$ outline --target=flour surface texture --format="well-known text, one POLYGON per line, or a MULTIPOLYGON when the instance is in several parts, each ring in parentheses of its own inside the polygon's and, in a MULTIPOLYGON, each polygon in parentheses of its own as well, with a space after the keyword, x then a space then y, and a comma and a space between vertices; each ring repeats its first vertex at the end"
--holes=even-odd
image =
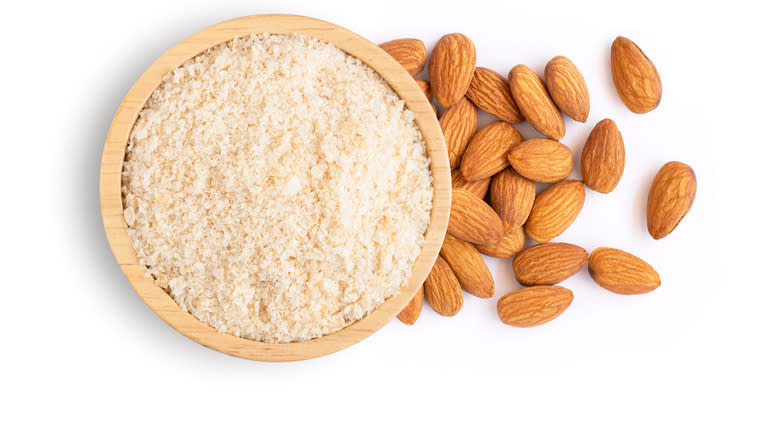
POLYGON ((433 192, 430 164, 422 137, 411 112, 380 76, 366 65, 332 45, 305 36, 264 34, 235 39, 202 53, 167 75, 144 107, 130 136, 122 176, 124 215, 134 247, 155 280, 185 310, 220 331, 264 342, 303 341, 332 333, 361 318, 401 290, 419 253, 429 223, 433 192))

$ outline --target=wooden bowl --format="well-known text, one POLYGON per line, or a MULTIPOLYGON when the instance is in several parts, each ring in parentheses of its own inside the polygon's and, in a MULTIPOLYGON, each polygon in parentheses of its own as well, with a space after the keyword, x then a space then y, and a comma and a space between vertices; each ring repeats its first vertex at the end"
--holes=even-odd
POLYGON ((122 103, 110 128, 103 153, 100 175, 100 198, 105 231, 112 250, 122 270, 138 294, 151 309, 170 326, 194 341, 224 353, 248 359, 266 361, 293 361, 317 357, 341 350, 365 338, 387 323, 401 311, 420 287, 435 261, 447 228, 451 194, 450 171, 443 136, 430 104, 417 84, 401 65, 376 45, 357 34, 333 24, 308 17, 287 15, 256 15, 226 21, 201 31, 180 42, 151 65, 134 85, 122 103), (211 47, 238 37, 266 32, 273 34, 302 34, 331 43, 345 52, 358 58, 379 73, 417 116, 417 122, 427 146, 433 176, 434 192, 431 220, 420 255, 416 261, 406 287, 362 319, 334 333, 305 342, 275 344, 255 341, 220 332, 202 322, 178 306, 166 292, 154 283, 145 266, 140 263, 127 231, 121 196, 121 172, 128 138, 139 113, 164 76, 191 58, 211 47))

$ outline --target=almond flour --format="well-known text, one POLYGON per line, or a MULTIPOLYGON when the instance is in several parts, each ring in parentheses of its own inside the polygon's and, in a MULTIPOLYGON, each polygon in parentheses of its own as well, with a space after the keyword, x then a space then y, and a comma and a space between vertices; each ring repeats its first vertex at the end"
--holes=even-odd
POLYGON ((219 331, 264 342, 304 341, 334 332, 363 317, 401 289, 420 251, 432 208, 432 177, 425 145, 413 115, 381 77, 362 62, 330 44, 299 35, 264 35, 234 39, 196 56, 166 76, 144 107, 130 136, 122 176, 122 189, 128 230, 141 262, 182 308, 219 331))

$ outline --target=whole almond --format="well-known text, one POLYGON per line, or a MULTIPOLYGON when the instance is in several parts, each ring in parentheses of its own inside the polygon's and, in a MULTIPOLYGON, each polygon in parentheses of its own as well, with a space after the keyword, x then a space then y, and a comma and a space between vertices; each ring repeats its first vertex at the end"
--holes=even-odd
POLYGON ((496 121, 485 126, 474 135, 468 145, 461 159, 460 168, 463 176, 469 181, 481 180, 492 176, 509 166, 507 156, 510 150, 523 141, 521 134, 511 124, 501 121, 496 121))
POLYGON ((565 125, 562 115, 552 100, 541 78, 527 66, 521 64, 512 68, 509 75, 510 90, 515 101, 522 114, 537 131, 547 137, 557 140, 563 138, 565 131, 565 125))
POLYGON ((580 163, 580 168, 584 183, 593 190, 603 193, 609 193, 617 186, 623 174, 625 163, 625 149, 622 136, 613 120, 607 118, 599 122, 592 130, 583 148, 580 163))
POLYGON ((484 245, 498 242, 504 233, 504 225, 502 220, 492 209, 489 205, 472 193, 463 189, 452 189, 451 212, 447 232, 460 239, 471 243, 484 245))
POLYGON ((451 268, 443 258, 438 256, 427 278, 424 283, 424 294, 426 299, 434 311, 444 316, 454 316, 459 312, 463 304, 463 296, 461 288, 455 275, 451 268))
POLYGON ((574 222, 582 208, 585 198, 585 187, 581 180, 565 180, 546 189, 537 196, 530 214, 524 226, 528 236, 540 243, 544 243, 559 235, 574 222))
POLYGON ((570 148, 554 140, 543 138, 536 138, 522 142, 510 151, 507 158, 513 169, 522 176, 533 181, 542 182, 556 182, 565 179, 571 172, 573 165, 573 160, 570 148))
POLYGON ((513 260, 513 270, 518 281, 522 284, 530 286, 535 285, 553 285, 565 280, 580 271, 588 261, 588 254, 586 250, 576 245, 556 242, 536 245, 525 249, 515 256, 513 260))
POLYGON ((613 82, 620 98, 628 109, 637 114, 646 113, 654 109, 659 105, 662 94, 662 86, 660 77, 655 66, 636 44, 627 38, 620 36, 613 41, 611 49, 611 66, 613 82))
POLYGON ((511 167, 501 171, 493 177, 490 187, 490 196, 491 204, 493 208, 505 223, 505 228, 508 230, 521 226, 525 223, 533 205, 536 193, 535 189, 536 185, 533 181, 527 179, 517 173, 511 167))
POLYGON ((472 181, 467 181, 462 175, 460 169, 454 169, 451 171, 452 189, 464 189, 474 194, 481 199, 484 199, 491 185, 491 178, 486 178, 482 180, 472 181))
POLYGON ((697 186, 696 175, 691 167, 681 162, 673 161, 667 163, 659 170, 654 179, 648 196, 647 209, 647 227, 649 232, 654 239, 660 239, 671 233, 691 208, 696 194, 697 186))
POLYGON ((573 293, 569 289, 558 286, 535 286, 516 290, 508 293, 500 298, 497 303, 498 317, 506 324, 517 327, 531 327, 540 325, 550 321, 564 312, 570 305, 573 299, 573 293))
POLYGON ((416 82, 423 92, 428 100, 430 101, 433 97, 432 91, 431 90, 429 81, 417 79, 416 82))
POLYGON ((482 298, 488 298, 493 296, 494 292, 494 283, 493 278, 487 266, 477 250, 472 244, 456 238, 450 234, 446 234, 440 253, 441 257, 446 261, 459 281, 461 288, 475 296, 482 298))
POLYGON ((411 76, 415 76, 423 70, 426 59, 426 49, 422 40, 410 38, 403 38, 390 41, 380 44, 379 47, 383 49, 408 71, 411 76))
POLYGON ((597 284, 606 289, 619 294, 638 294, 650 292, 660 286, 661 282, 659 274, 648 263, 633 255, 624 251, 612 248, 598 248, 591 253, 588 264, 588 272, 597 284))
POLYGON ((465 35, 458 33, 444 35, 438 42, 434 48, 429 61, 429 75, 433 93, 440 104, 446 108, 458 102, 465 95, 473 76, 476 63, 476 51, 473 42, 465 35))
POLYGON ((585 122, 588 116, 590 107, 589 95, 588 90, 583 77, 580 72, 571 60, 563 56, 556 56, 549 61, 545 68, 545 75, 544 80, 548 91, 552 99, 560 110, 573 119, 580 122, 585 122))
POLYGON ((444 111, 439 121, 446 144, 451 169, 457 168, 460 164, 461 158, 469 142, 478 129, 478 117, 477 110, 468 99, 464 98, 444 111))
POLYGON ((469 87, 465 95, 474 103, 474 105, 497 118, 512 124, 520 124, 524 119, 513 99, 509 85, 505 78, 495 71, 481 67, 477 67, 469 87))
POLYGON ((475 245, 476 249, 481 253, 488 256, 499 258, 509 258, 521 251, 525 242, 525 234, 522 226, 518 226, 506 232, 497 243, 489 245, 475 245))
POLYGON ((423 287, 421 287, 415 294, 409 303, 397 316, 398 319, 405 324, 409 325, 413 325, 418 319, 422 309, 424 294, 423 287))

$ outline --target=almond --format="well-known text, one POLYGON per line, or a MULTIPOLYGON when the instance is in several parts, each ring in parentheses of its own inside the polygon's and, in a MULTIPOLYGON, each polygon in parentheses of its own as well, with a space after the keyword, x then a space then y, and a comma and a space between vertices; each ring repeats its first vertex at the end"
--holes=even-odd
POLYGON ((521 64, 512 68, 509 75, 509 83, 511 92, 516 103, 522 114, 537 131, 547 137, 557 140, 563 138, 565 131, 565 125, 562 115, 552 100, 541 78, 527 66, 521 64))
POLYGON ((423 92, 426 97, 429 101, 433 98, 433 95, 431 90, 429 81, 417 79, 416 82, 423 92))
POLYGON ((521 251, 525 242, 525 234, 522 226, 518 226, 505 233, 497 243, 489 245, 475 245, 476 249, 481 253, 488 256, 499 258, 509 258, 521 251))
POLYGON ((469 87, 466 93, 466 97, 474 103, 474 105, 497 118, 512 124, 520 124, 524 119, 513 99, 509 85, 505 78, 495 71, 485 68, 477 67, 469 87))
POLYGON ((573 165, 573 160, 570 148, 556 141, 544 138, 536 138, 522 142, 510 151, 508 155, 508 160, 514 170, 524 177, 536 182, 556 182, 565 179, 571 172, 573 165))
POLYGON ((599 122, 592 130, 583 148, 580 163, 580 167, 584 182, 590 189, 603 193, 609 193, 617 186, 623 174, 625 162, 625 149, 622 136, 613 120, 607 118, 599 122))
POLYGON ((462 155, 466 149, 468 144, 472 137, 476 133, 478 126, 478 117, 477 110, 468 99, 462 98, 459 102, 445 110, 439 121, 446 144, 451 169, 459 167, 462 155))
POLYGON ((549 61, 545 68, 545 75, 544 80, 548 91, 553 101, 561 111, 573 119, 580 122, 585 122, 588 116, 590 107, 589 94, 583 77, 580 72, 571 60, 563 56, 556 56, 549 61))
POLYGON ((419 317, 422 309, 424 294, 423 287, 421 287, 415 294, 409 303, 397 316, 398 319, 405 324, 409 325, 413 325, 419 317))
POLYGON ((494 282, 490 271, 479 253, 472 244, 456 238, 450 234, 446 234, 440 253, 441 257, 446 261, 459 281, 461 288, 475 296, 482 298, 488 298, 493 296, 494 292, 494 282))
POLYGON ((426 49, 422 40, 410 38, 403 38, 390 41, 380 44, 379 47, 383 49, 408 71, 411 76, 415 76, 423 70, 426 59, 426 49))
POLYGON ((646 293, 659 287, 661 283, 660 277, 653 267, 641 259, 624 251, 612 248, 598 248, 591 253, 588 264, 588 272, 597 284, 606 289, 616 293, 625 294, 637 294, 646 293))
POLYGON ((522 284, 530 286, 535 285, 553 285, 565 280, 581 270, 587 262, 588 254, 586 250, 576 245, 565 243, 544 243, 526 248, 514 257, 512 266, 517 280, 522 284))
POLYGON ((427 278, 424 283, 424 295, 428 302, 434 310, 441 315, 446 316, 454 316, 459 312, 463 304, 463 296, 461 288, 455 275, 451 268, 443 258, 438 256, 427 278))
POLYGON ((476 52, 474 44, 466 35, 456 33, 443 36, 438 42, 434 48, 429 61, 429 75, 434 96, 446 108, 458 102, 465 94, 473 77, 476 61, 476 52))
POLYGON ((511 168, 507 168, 500 172, 492 178, 490 189, 490 195, 491 205, 505 224, 505 229, 509 230, 523 225, 527 219, 533 205, 536 193, 536 184, 520 175, 511 168))
POLYGON ((453 189, 451 211, 447 232, 460 239, 472 243, 484 245, 498 242, 504 233, 504 224, 500 218, 487 203, 470 192, 462 189, 453 189))
POLYGON ((498 317, 506 324, 517 327, 531 327, 540 325, 550 321, 564 312, 569 306, 573 299, 573 293, 569 289, 558 286, 534 286, 513 291, 508 293, 500 298, 497 303, 498 317))
POLYGON ((660 239, 671 233, 691 208, 696 194, 697 186, 696 175, 691 167, 681 162, 673 161, 666 164, 659 170, 654 179, 648 196, 647 209, 647 227, 649 232, 654 239, 660 239))
POLYGON ((613 82, 620 98, 628 109, 637 114, 646 113, 656 108, 660 102, 662 94, 662 86, 660 77, 654 65, 636 44, 627 38, 620 36, 613 41, 611 49, 611 66, 613 82))
POLYGON ((582 208, 585 198, 585 187, 581 180, 565 180, 546 189, 537 196, 530 214, 525 224, 525 230, 529 237, 540 243, 544 243, 559 235, 574 222, 582 208))
POLYGON ((460 167, 463 176, 469 181, 481 180, 490 177, 509 166, 507 155, 511 149, 523 141, 521 134, 510 123, 498 121, 486 125, 475 134, 469 143, 461 160, 460 167))
POLYGON ((452 188, 455 189, 462 188, 474 194, 481 199, 485 197, 491 185, 491 178, 487 178, 475 181, 467 181, 462 175, 460 169, 455 169, 451 171, 452 188))

